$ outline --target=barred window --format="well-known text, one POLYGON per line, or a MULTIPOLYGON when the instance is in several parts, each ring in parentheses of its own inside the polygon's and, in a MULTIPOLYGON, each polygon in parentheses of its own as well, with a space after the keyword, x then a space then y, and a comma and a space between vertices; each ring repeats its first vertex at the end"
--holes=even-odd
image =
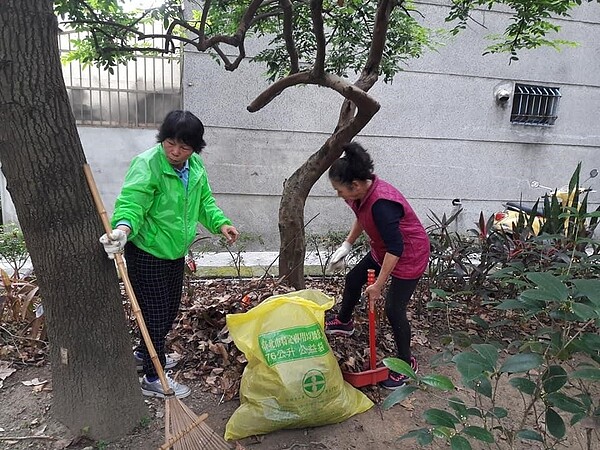
POLYGON ((542 86, 528 85, 516 83, 515 85, 510 122, 517 124, 548 126, 554 124, 557 118, 558 105, 561 96, 559 88, 542 86))
MULTIPOLYGON (((78 124, 111 127, 143 127, 154 128, 161 123, 167 113, 172 110, 181 108, 182 102, 180 53, 169 55, 138 55, 134 61, 116 66, 112 75, 101 68, 92 65, 84 67, 80 62, 76 61, 63 64, 63 75, 74 115, 78 124)), ((72 39, 82 38, 80 32, 66 31, 59 35, 61 55, 69 52, 72 48, 72 39)), ((155 34, 154 28, 160 26, 149 24, 148 34, 155 34)))

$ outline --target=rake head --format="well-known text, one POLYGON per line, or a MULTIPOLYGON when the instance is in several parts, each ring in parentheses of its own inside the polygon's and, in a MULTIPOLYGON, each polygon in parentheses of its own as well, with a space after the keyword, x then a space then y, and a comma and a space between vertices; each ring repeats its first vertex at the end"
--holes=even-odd
MULTIPOLYGON (((227 442, 205 422, 208 414, 197 415, 175 396, 167 396, 165 406, 165 418, 166 422, 165 427, 165 444, 162 445, 159 450, 197 450, 201 449, 212 450, 231 450, 232 446, 227 442)), ((235 450, 241 450, 244 448, 238 445, 235 450)))

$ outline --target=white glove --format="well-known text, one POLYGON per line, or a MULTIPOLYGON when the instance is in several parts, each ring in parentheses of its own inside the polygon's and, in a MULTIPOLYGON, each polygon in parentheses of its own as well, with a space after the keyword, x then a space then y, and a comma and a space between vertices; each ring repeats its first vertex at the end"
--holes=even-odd
POLYGON ((331 273, 336 271, 343 270, 345 266, 345 258, 350 252, 352 246, 348 241, 344 241, 340 247, 334 252, 329 262, 327 267, 327 271, 331 273))
POLYGON ((122 252, 127 241, 127 233, 120 229, 113 229, 110 234, 103 234, 99 239, 100 243, 102 243, 105 251, 110 259, 114 259, 116 253, 122 252))

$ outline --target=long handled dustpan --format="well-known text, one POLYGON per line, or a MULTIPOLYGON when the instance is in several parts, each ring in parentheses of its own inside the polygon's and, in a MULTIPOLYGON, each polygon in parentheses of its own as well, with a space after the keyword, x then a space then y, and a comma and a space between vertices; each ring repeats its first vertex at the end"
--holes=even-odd
MULTIPOLYGON (((375 299, 369 297, 368 302, 369 339, 370 361, 369 370, 358 372, 354 372, 342 371, 343 378, 354 387, 362 387, 376 384, 387 379, 389 374, 388 368, 384 366, 377 368, 376 335, 375 304, 375 299)), ((367 285, 372 285, 375 281, 375 271, 372 269, 368 269, 367 285)))
MULTIPOLYGON (((132 310, 164 391, 165 395, 165 443, 161 446, 160 450, 172 449, 176 450, 191 449, 228 450, 232 447, 204 422, 208 415, 204 414, 198 416, 176 397, 169 385, 163 369, 149 334, 138 303, 127 273, 123 258, 121 253, 116 253, 115 258, 132 310)), ((99 213, 106 233, 111 233, 112 229, 105 209, 88 164, 84 164, 83 168, 94 202, 99 213)))

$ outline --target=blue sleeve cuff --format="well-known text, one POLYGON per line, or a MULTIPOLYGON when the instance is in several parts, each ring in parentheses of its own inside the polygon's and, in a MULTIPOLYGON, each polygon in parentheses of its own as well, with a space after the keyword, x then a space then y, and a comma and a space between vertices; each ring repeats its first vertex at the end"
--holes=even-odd
POLYGON ((118 227, 120 225, 124 225, 126 226, 132 230, 132 227, 130 222, 126 220, 121 220, 116 223, 115 227, 118 227))

